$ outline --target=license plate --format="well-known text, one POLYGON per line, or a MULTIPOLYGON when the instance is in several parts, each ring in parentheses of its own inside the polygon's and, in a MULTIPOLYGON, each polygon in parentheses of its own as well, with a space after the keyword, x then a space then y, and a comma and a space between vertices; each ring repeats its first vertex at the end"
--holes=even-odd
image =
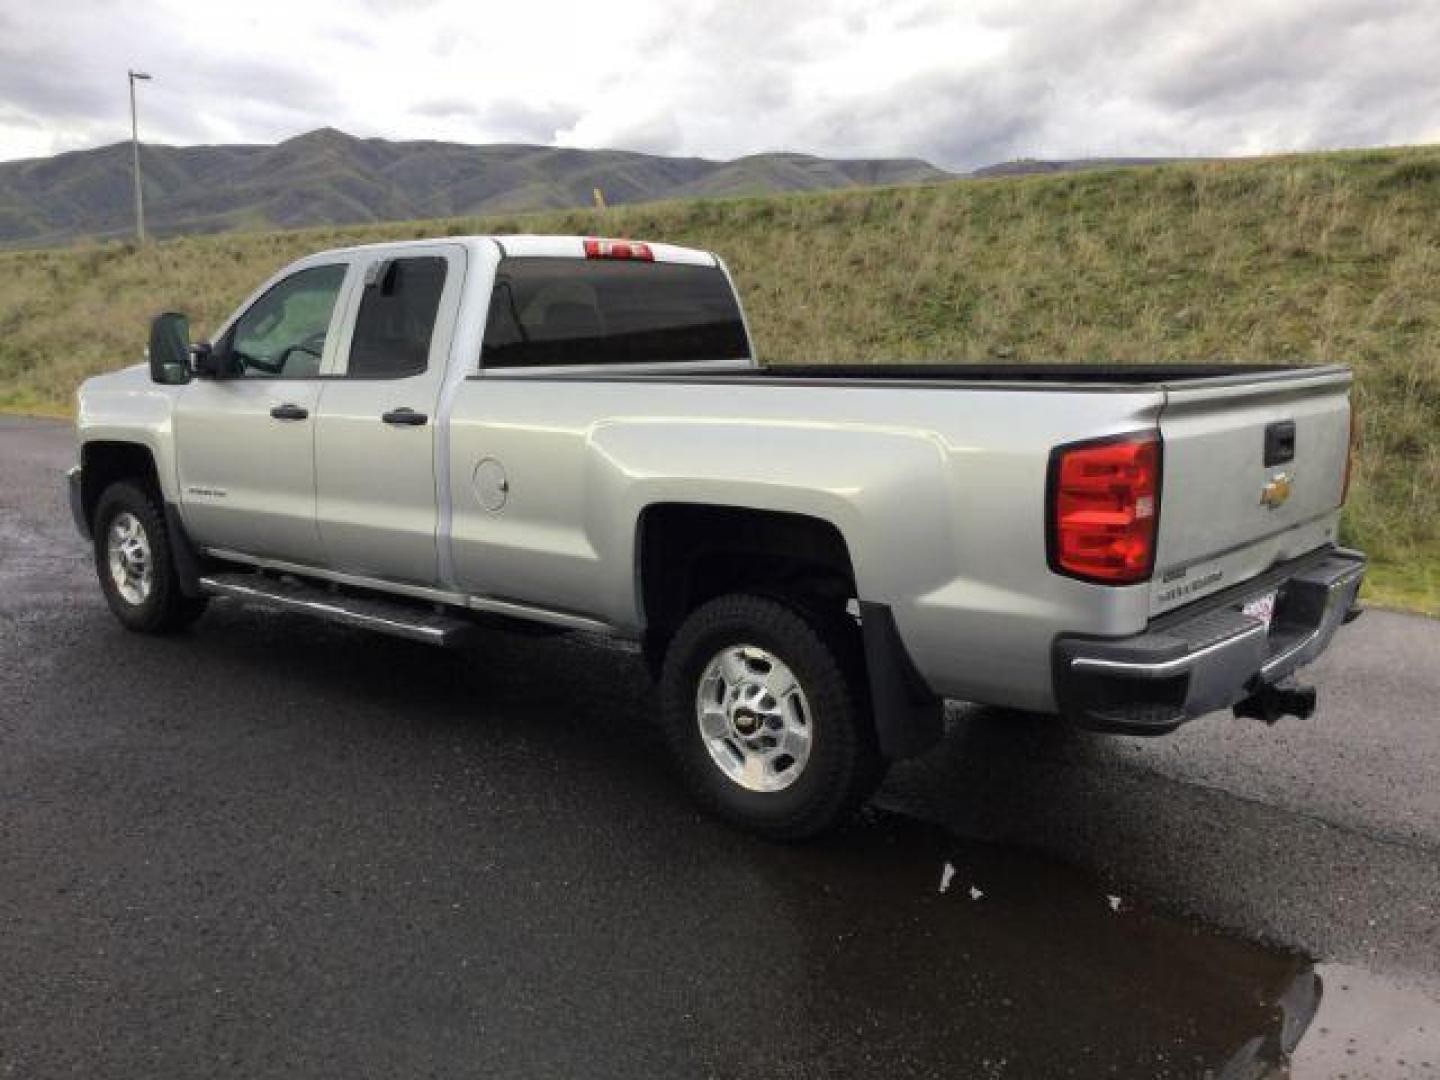
POLYGON ((1275 590, 1244 603, 1241 610, 1245 615, 1260 619, 1267 629, 1272 621, 1277 595, 1275 590))

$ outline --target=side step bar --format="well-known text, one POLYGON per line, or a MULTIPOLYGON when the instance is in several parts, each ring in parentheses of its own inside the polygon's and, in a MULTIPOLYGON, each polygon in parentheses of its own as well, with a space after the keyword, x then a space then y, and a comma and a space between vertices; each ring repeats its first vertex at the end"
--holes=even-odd
POLYGON ((227 572, 202 576, 198 583, 205 593, 267 608, 311 615, 334 622, 380 632, 428 644, 453 647, 463 644, 476 630, 475 623, 468 619, 438 611, 431 607, 379 597, 365 597, 333 593, 323 588, 288 578, 274 578, 251 572, 227 572))

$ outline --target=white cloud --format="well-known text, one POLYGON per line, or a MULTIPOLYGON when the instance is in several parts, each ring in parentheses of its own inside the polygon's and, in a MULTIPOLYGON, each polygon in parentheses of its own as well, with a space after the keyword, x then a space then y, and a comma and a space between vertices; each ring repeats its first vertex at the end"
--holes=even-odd
POLYGON ((948 3, 923 0, 709 0, 680 4, 660 0, 356 2, 137 0, 121 5, 92 0, 0 1, 0 159, 40 155, 128 138, 125 68, 149 69, 156 79, 140 89, 143 137, 161 142, 271 142, 327 124, 362 136, 532 142, 727 157, 777 148, 847 156, 921 156, 953 168, 1018 156, 1219 154, 1435 139, 1440 103, 1440 6, 1428 0, 1047 0, 948 3))

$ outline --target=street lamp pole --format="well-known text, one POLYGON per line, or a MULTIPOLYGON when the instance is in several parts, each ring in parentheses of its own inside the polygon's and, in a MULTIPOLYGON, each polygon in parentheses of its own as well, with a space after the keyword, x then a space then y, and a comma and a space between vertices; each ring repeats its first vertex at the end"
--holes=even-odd
POLYGON ((129 70, 128 74, 132 128, 132 147, 136 229, 139 244, 143 245, 146 240, 140 167, 135 85, 137 80, 150 80, 151 76, 146 73, 129 70))

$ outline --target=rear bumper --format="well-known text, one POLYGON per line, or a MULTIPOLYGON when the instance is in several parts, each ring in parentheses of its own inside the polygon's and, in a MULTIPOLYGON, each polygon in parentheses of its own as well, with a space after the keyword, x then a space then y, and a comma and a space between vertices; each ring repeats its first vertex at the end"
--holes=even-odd
POLYGON ((83 538, 90 539, 90 526, 85 515, 83 503, 83 483, 81 466, 75 465, 70 468, 67 473, 67 485, 69 505, 76 527, 83 538))
POLYGON ((1164 733, 1195 717, 1234 706, 1269 690, 1321 653, 1351 614, 1367 563, 1360 552, 1328 547, 1226 592, 1157 619, 1140 635, 1122 639, 1063 636, 1055 641, 1053 661, 1056 700, 1064 718, 1093 730, 1130 733, 1164 733), (1273 591, 1277 593, 1272 623, 1242 612, 1242 604, 1273 591))

